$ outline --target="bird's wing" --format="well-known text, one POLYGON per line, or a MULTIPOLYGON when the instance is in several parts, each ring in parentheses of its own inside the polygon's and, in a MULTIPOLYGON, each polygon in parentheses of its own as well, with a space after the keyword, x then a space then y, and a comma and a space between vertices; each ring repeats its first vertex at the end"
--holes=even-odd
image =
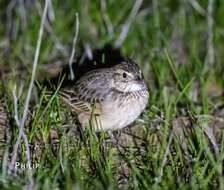
POLYGON ((85 98, 82 98, 76 90, 72 88, 73 89, 61 89, 59 92, 59 94, 63 101, 64 102, 71 108, 71 110, 78 114, 81 113, 91 114, 92 113, 96 114, 100 114, 100 104, 96 102, 86 100, 85 98))
POLYGON ((100 115, 101 112, 102 114, 101 107, 101 103, 104 98, 104 97, 107 92, 108 83, 108 79, 107 78, 103 80, 102 79, 104 76, 106 71, 102 73, 102 69, 98 69, 100 70, 95 70, 87 73, 80 79, 76 83, 73 87, 65 89, 61 89, 59 93, 65 103, 66 103, 76 112, 81 113, 83 112, 92 114, 96 115, 100 115))

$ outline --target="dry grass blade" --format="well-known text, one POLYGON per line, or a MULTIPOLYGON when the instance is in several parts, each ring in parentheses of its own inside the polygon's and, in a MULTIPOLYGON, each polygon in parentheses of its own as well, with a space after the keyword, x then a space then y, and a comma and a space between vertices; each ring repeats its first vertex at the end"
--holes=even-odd
POLYGON ((190 0, 190 3, 192 6, 200 15, 205 16, 207 15, 205 14, 207 14, 205 9, 201 6, 197 0, 190 0))
POLYGON ((186 137, 185 138, 184 128, 187 128, 190 123, 189 119, 185 117, 178 117, 180 118, 175 118, 172 122, 172 124, 173 132, 175 136, 179 141, 182 148, 186 155, 188 154, 188 143, 186 137))
POLYGON ((101 7, 102 17, 104 21, 107 28, 107 30, 110 36, 111 35, 113 34, 113 26, 107 13, 106 1, 104 0, 99 1, 101 2, 101 7))
POLYGON ((71 78, 71 80, 74 80, 75 77, 74 74, 72 67, 72 65, 74 58, 75 52, 75 48, 77 41, 79 29, 79 20, 78 13, 74 14, 76 15, 76 30, 75 35, 73 41, 73 45, 71 55, 69 61, 69 66, 71 78))
MULTIPOLYGON (((14 118, 18 127, 20 126, 20 123, 18 113, 18 98, 16 94, 16 85, 13 90, 14 107, 14 111, 15 115, 14 118)), ((31 166, 31 161, 30 152, 29 143, 26 135, 24 131, 22 131, 22 137, 25 143, 26 151, 26 156, 28 165, 31 166)), ((30 185, 30 186, 34 186, 33 185, 32 171, 28 169, 28 174, 30 185)))
POLYGON ((213 28, 214 24, 213 14, 214 10, 214 0, 208 0, 207 13, 207 27, 208 39, 207 44, 208 48, 207 57, 208 64, 209 66, 213 66, 214 64, 215 57, 214 52, 214 40, 213 42, 214 34, 213 28))
POLYGON ((173 132, 171 132, 169 136, 168 144, 167 145, 163 158, 161 167, 159 175, 157 179, 157 182, 160 182, 163 175, 164 168, 166 164, 168 155, 169 155, 170 151, 170 147, 173 140, 174 134, 173 136, 173 132))
POLYGON ((216 156, 219 152, 219 149, 216 139, 214 135, 213 129, 207 125, 205 123, 202 127, 202 129, 207 136, 211 143, 213 147, 216 154, 216 156))
MULTIPOLYGON (((27 118, 28 113, 28 109, 31 97, 32 89, 33 89, 36 72, 40 50, 42 39, 44 27, 44 25, 46 18, 49 1, 50 0, 46 0, 45 3, 44 9, 41 21, 38 38, 33 65, 32 73, 30 82, 27 95, 25 102, 23 113, 21 120, 19 120, 19 134, 17 138, 17 140, 13 148, 13 152, 11 161, 9 165, 8 173, 12 173, 10 172, 13 171, 17 157, 17 154, 20 143, 24 133, 23 129, 24 129, 25 122, 27 118)), ((29 181, 30 183, 27 188, 32 190, 33 184, 32 176, 29 176, 29 181)), ((26 150, 29 150, 29 147, 26 147, 26 150)))
POLYGON ((2 159, 4 153, 4 149, 2 148, 7 142, 8 139, 7 138, 8 125, 8 117, 6 111, 4 107, 1 103, 0 101, 0 159, 2 159))
POLYGON ((126 37, 132 22, 133 22, 134 19, 138 12, 138 11, 140 8, 143 2, 143 0, 136 0, 134 5, 128 18, 124 24, 123 24, 121 32, 117 39, 115 43, 115 47, 117 48, 121 47, 122 44, 126 37))

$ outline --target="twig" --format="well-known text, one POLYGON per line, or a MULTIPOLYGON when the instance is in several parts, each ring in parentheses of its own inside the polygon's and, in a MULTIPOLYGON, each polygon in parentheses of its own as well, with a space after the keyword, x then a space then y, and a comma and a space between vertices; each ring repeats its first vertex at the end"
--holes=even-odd
POLYGON ((104 21, 107 28, 107 30, 110 36, 111 35, 113 34, 113 26, 107 13, 106 2, 105 0, 101 0, 101 9, 103 21, 104 21))
POLYGON ((207 13, 207 27, 208 39, 207 44, 208 48, 207 57, 208 64, 209 66, 213 66, 214 64, 214 58, 215 60, 214 53, 214 48, 213 35, 214 37, 213 30, 214 21, 213 17, 214 5, 214 0, 208 0, 207 13))
POLYGON ((38 61, 40 50, 42 40, 44 25, 46 19, 46 15, 49 2, 49 0, 45 0, 45 4, 40 26, 38 38, 33 65, 32 73, 30 82, 26 99, 22 118, 20 122, 19 123, 19 129, 20 127, 18 138, 17 136, 17 140, 13 148, 13 152, 11 161, 9 165, 9 168, 8 173, 11 173, 12 170, 15 165, 15 164, 17 157, 18 150, 21 140, 22 135, 23 137, 23 131, 26 119, 27 119, 29 103, 31 98, 31 95, 34 84, 35 77, 38 61))
POLYGON ((73 41, 73 46, 71 54, 69 61, 69 66, 71 78, 71 80, 74 80, 75 77, 74 74, 72 67, 72 63, 74 58, 75 52, 75 48, 77 41, 79 29, 79 19, 77 11, 76 13, 76 28, 75 35, 73 41))
POLYGON ((115 48, 119 48, 122 44, 126 37, 129 30, 130 26, 138 12, 140 8, 143 1, 144 0, 136 0, 134 5, 128 18, 124 24, 123 24, 121 32, 115 43, 115 48))

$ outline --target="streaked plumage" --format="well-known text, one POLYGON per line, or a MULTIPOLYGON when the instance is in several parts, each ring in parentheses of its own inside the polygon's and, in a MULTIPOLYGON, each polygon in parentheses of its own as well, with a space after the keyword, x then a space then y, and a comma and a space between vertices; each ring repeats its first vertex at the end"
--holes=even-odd
POLYGON ((63 101, 71 108, 72 112, 77 113, 79 121, 83 127, 87 126, 90 123, 93 128, 97 131, 106 130, 114 130, 122 128, 133 122, 145 108, 147 104, 149 95, 144 81, 142 77, 141 72, 137 64, 133 62, 127 61, 110 68, 104 68, 91 71, 87 73, 76 82, 73 87, 61 89, 59 93, 63 101))

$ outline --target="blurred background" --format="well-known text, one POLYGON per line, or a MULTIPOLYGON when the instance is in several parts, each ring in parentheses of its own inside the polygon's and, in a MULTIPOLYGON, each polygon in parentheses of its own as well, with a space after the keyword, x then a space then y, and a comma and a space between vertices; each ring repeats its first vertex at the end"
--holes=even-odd
MULTIPOLYGON (((76 46, 75 59, 86 53, 104 47, 107 43, 114 47, 120 47, 123 56, 133 58, 144 68, 145 74, 148 79, 152 78, 159 86, 172 81, 170 73, 169 66, 165 52, 166 50, 173 60, 174 65, 178 67, 178 71, 183 78, 183 83, 189 82, 195 76, 199 81, 205 76, 206 81, 210 76, 215 83, 221 85, 223 80, 223 68, 222 63, 223 57, 223 21, 222 17, 224 6, 222 1, 206 0, 197 1, 195 0, 174 1, 166 0, 160 1, 152 0, 124 1, 106 0, 92 1, 87 0, 77 1, 55 1, 51 1, 47 14, 47 21, 44 27, 43 43, 41 47, 40 58, 38 66, 38 73, 41 69, 52 72, 60 66, 68 63, 71 52, 73 39, 75 34, 76 19, 75 14, 78 13, 79 21, 79 27, 78 40, 76 46), (124 26, 127 29, 125 37, 120 40, 124 26)), ((43 13, 44 1, 24 0, 14 0, 10 1, 2 0, 0 4, 1 9, 0 14, 1 21, 0 32, 0 42, 1 70, 2 76, 9 68, 16 72, 20 70, 25 73, 30 71, 34 56, 40 24, 40 20, 43 13)))

